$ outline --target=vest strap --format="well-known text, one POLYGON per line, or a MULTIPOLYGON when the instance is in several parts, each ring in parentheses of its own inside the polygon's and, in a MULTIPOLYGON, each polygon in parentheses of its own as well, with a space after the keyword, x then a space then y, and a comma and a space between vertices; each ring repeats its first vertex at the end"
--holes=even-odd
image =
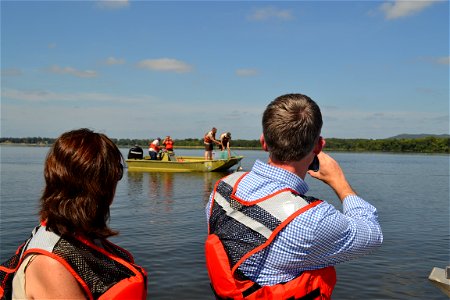
POLYGON ((255 282, 253 285, 244 291, 243 290, 242 294, 244 298, 250 295, 255 292, 261 288, 263 287, 259 285, 259 284, 255 282))

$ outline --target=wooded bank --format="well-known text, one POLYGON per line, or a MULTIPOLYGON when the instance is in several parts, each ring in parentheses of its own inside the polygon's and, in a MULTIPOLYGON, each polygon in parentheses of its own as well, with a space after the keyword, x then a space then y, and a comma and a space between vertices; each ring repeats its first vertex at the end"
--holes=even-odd
MULTIPOLYGON (((449 153, 450 137, 441 137, 429 136, 420 138, 409 138, 369 139, 350 139, 326 138, 326 147, 327 151, 364 152, 389 152, 412 153, 449 153)), ((31 137, 21 138, 1 137, 0 144, 16 144, 39 145, 51 145, 55 139, 53 138, 31 137)), ((248 140, 238 139, 231 141, 231 147, 236 148, 257 150, 261 149, 259 140, 248 140)), ((111 139, 120 147, 129 147, 138 145, 145 149, 151 141, 146 139, 111 139)), ((186 139, 174 139, 175 147, 198 148, 203 148, 203 139, 198 139, 188 138, 186 139)))

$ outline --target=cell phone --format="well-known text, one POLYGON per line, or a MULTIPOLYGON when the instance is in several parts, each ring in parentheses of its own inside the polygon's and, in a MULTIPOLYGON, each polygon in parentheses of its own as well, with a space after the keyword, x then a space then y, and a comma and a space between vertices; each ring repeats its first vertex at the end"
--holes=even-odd
POLYGON ((320 163, 319 165, 319 160, 317 156, 318 155, 315 155, 313 160, 311 164, 309 165, 308 169, 313 171, 315 172, 319 171, 320 163))

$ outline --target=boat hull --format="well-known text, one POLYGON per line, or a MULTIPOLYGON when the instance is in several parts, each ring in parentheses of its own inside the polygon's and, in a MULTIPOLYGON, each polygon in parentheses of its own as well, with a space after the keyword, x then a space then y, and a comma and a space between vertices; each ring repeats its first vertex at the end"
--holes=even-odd
POLYGON ((450 266, 447 266, 446 269, 445 269, 434 267, 428 278, 429 280, 445 294, 450 298, 450 266))
POLYGON ((225 171, 236 165, 242 160, 243 156, 234 156, 229 159, 217 160, 206 160, 202 157, 184 156, 177 156, 176 161, 161 160, 137 159, 127 159, 126 161, 129 171, 161 172, 210 172, 225 171))

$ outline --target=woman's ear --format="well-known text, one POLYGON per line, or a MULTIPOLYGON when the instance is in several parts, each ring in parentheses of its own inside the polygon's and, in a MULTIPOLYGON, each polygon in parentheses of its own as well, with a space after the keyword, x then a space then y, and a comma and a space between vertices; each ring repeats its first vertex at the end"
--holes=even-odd
POLYGON ((263 150, 267 152, 268 152, 268 148, 265 142, 264 136, 262 133, 260 137, 260 142, 263 150))

